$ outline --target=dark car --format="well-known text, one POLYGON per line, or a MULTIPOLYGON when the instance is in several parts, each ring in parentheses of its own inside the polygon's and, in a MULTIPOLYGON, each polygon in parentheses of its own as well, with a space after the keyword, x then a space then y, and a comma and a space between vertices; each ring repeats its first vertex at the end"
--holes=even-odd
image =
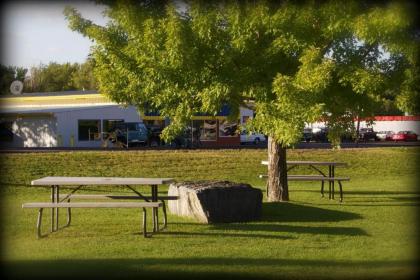
POLYGON ((316 142, 328 142, 328 129, 326 128, 314 128, 312 131, 312 140, 316 142))
POLYGON ((358 136, 359 141, 378 141, 379 139, 377 136, 376 132, 371 128, 361 128, 359 131, 359 138, 358 136))
POLYGON ((110 140, 113 142, 120 142, 123 146, 128 147, 132 146, 145 145, 148 140, 148 132, 146 127, 143 123, 135 122, 125 122, 116 124, 115 129, 112 133, 115 136, 110 140))
POLYGON ((340 137, 342 143, 343 142, 354 142, 354 135, 352 131, 348 130, 347 130, 343 132, 340 137))
POLYGON ((301 140, 305 142, 310 142, 312 140, 313 136, 312 128, 305 128, 303 132, 302 138, 301 140))

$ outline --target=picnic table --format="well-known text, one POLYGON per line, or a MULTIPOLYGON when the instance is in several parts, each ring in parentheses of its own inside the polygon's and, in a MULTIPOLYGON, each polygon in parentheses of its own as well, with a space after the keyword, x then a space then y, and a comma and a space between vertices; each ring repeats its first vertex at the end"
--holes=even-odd
MULTIPOLYGON (((177 199, 173 197, 158 197, 158 185, 168 184, 173 182, 173 178, 135 178, 113 177, 54 177, 46 177, 31 181, 31 185, 36 186, 49 186, 51 189, 51 202, 45 203, 26 203, 21 206, 24 208, 40 208, 39 213, 37 226, 38 230, 38 237, 41 237, 42 208, 51 208, 51 232, 58 231, 59 219, 59 208, 67 208, 68 212, 68 216, 67 227, 71 222, 71 208, 143 208, 143 232, 146 238, 146 208, 152 208, 153 232, 159 232, 158 215, 158 209, 162 204, 159 200, 170 199, 177 199), (119 186, 130 190, 135 194, 130 196, 114 195, 75 195, 76 192, 86 186, 119 186), (129 202, 125 201, 119 202, 89 202, 79 203, 69 202, 74 198, 101 198, 128 199, 132 198, 137 199, 144 200, 144 202, 129 202), (145 196, 133 187, 145 185, 149 185, 151 189, 151 196, 145 196), (68 194, 60 195, 60 187, 67 186, 72 189, 68 194)), ((166 227, 166 212, 164 208, 165 222, 166 227)))
MULTIPOLYGON (((342 201, 342 188, 341 181, 347 181, 350 179, 347 177, 335 177, 335 167, 341 166, 342 167, 348 167, 347 163, 342 162, 328 161, 287 161, 287 172, 299 166, 307 166, 312 169, 318 172, 321 175, 288 175, 288 181, 321 181, 321 196, 324 197, 324 181, 328 181, 329 185, 329 199, 334 199, 334 184, 336 180, 339 183, 340 187, 340 201, 342 201), (324 172, 319 168, 322 167, 328 166, 328 173, 324 172)), ((261 164, 268 165, 268 161, 261 161, 261 164)))

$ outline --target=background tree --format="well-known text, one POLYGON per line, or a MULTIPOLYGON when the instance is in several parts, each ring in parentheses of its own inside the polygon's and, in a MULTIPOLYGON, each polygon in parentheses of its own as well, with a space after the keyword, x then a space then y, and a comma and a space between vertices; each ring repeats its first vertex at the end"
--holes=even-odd
POLYGON ((255 117, 248 127, 268 135, 268 156, 269 162, 268 201, 289 200, 286 167, 286 148, 299 141, 305 124, 322 118, 328 123, 330 140, 337 146, 341 131, 353 126, 353 118, 372 115, 376 108, 386 100, 396 100, 401 109, 415 111, 418 107, 418 43, 414 39, 412 4, 408 2, 384 2, 379 6, 357 1, 310 1, 304 5, 287 2, 235 1, 213 2, 193 1, 184 7, 175 7, 175 2, 159 1, 105 1, 109 6, 107 16, 111 19, 105 28, 83 18, 75 9, 67 8, 64 12, 70 27, 93 40, 96 44, 92 51, 96 64, 94 72, 98 80, 100 90, 116 102, 136 105, 141 109, 152 109, 171 119, 171 124, 161 134, 168 141, 181 131, 195 113, 202 112, 215 115, 224 103, 232 108, 230 118, 237 118, 240 106, 252 101, 255 107, 255 117))
POLYGON ((41 65, 36 69, 31 69, 31 79, 33 80, 32 87, 27 91, 32 92, 50 92, 68 90, 72 90, 76 89, 72 83, 71 78, 77 69, 77 65, 69 63, 59 64, 51 61, 48 65, 41 65))
POLYGON ((71 82, 73 86, 77 89, 82 90, 89 90, 96 89, 97 87, 97 82, 95 77, 93 73, 94 64, 94 60, 90 58, 88 59, 87 59, 85 63, 80 64, 76 64, 76 71, 72 74, 71 78, 71 82))
POLYGON ((37 67, 32 67, 30 70, 30 74, 25 80, 24 92, 48 92, 74 90, 89 90, 96 89, 97 85, 96 79, 93 75, 93 67, 94 63, 93 59, 89 59, 84 63, 80 64, 76 63, 66 63, 62 64, 51 62, 47 65, 41 64, 37 67))

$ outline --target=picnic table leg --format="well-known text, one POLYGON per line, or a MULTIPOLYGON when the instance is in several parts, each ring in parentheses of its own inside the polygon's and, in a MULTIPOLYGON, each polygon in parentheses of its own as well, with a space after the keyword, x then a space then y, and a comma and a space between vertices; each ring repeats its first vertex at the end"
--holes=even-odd
MULTIPOLYGON (((159 231, 158 222, 158 209, 154 207, 152 209, 153 228, 153 232, 157 232, 159 231)), ((152 191, 152 200, 153 202, 157 202, 158 200, 157 185, 151 185, 152 191)))
MULTIPOLYGON (((329 199, 330 201, 332 197, 331 196, 331 181, 328 182, 329 186, 329 199)), ((329 165, 329 175, 327 176, 331 177, 332 171, 331 165, 329 165)))
MULTIPOLYGON (((54 232, 55 229, 54 224, 55 217, 54 216, 55 212, 55 208, 51 208, 51 232, 54 232)), ((54 203, 55 201, 55 186, 51 186, 51 202, 54 203)))
POLYGON ((342 187, 341 181, 338 181, 340 190, 340 202, 344 201, 343 200, 343 196, 342 187))
POLYGON ((42 237, 41 231, 41 227, 42 219, 43 208, 40 208, 38 213, 37 228, 37 237, 38 239, 42 237))
MULTIPOLYGON (((156 219, 155 213, 155 209, 153 207, 152 210, 152 216, 153 232, 157 231, 156 230, 156 223, 155 219, 156 219)), ((151 185, 151 194, 152 198, 151 199, 153 203, 154 200, 154 187, 155 186, 151 185)))
POLYGON ((166 207, 165 202, 163 199, 161 200, 162 204, 163 207, 162 207, 164 218, 162 230, 166 228, 167 226, 167 218, 166 207))
MULTIPOLYGON (((156 232, 159 232, 159 218, 158 220, 159 208, 157 207, 153 208, 155 209, 156 215, 156 232)), ((157 203, 158 199, 158 188, 156 184, 155 186, 155 200, 157 203)))
MULTIPOLYGON (((167 216, 166 207, 164 199, 162 199, 160 200, 162 204, 163 218, 163 225, 159 230, 159 231, 164 230, 167 226, 167 216)), ((158 212, 158 210, 160 208, 156 208, 158 212)), ((157 226, 159 227, 159 223, 157 226)))
MULTIPOLYGON (((335 182, 333 181, 331 181, 332 187, 332 199, 334 199, 334 195, 335 191, 334 187, 336 186, 334 186, 335 182)), ((335 168, 336 167, 332 166, 332 176, 330 177, 334 177, 335 176, 334 172, 335 174, 335 168)))
POLYGON ((143 236, 146 237, 147 237, 146 224, 146 216, 147 218, 146 211, 146 210, 143 206, 142 210, 143 208, 143 229, 142 227, 143 232, 143 236))
MULTIPOLYGON (((55 231, 58 231, 59 223, 59 208, 56 208, 56 216, 55 231)), ((56 189, 56 193, 55 191, 56 197, 56 199, 55 199, 58 204, 59 200, 59 187, 57 184, 56 189)))
MULTIPOLYGON (((67 222, 66 227, 70 226, 71 220, 71 208, 67 208, 67 222)), ((68 199, 67 202, 70 203, 70 199, 68 199)))

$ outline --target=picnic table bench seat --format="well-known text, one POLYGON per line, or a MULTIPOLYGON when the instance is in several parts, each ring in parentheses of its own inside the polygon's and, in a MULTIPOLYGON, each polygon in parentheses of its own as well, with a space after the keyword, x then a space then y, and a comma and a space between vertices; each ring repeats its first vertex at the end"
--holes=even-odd
MULTIPOLYGON (((140 199, 144 199, 147 201, 152 199, 152 196, 148 196, 144 195, 141 196, 137 195, 132 195, 110 194, 60 194, 59 197, 60 201, 63 200, 67 200, 69 203, 71 199, 125 199, 129 200, 132 199, 136 200, 140 199)), ((165 229, 167 226, 167 216, 165 200, 177 200, 178 196, 159 195, 158 194, 157 199, 161 201, 162 205, 163 214, 164 216, 163 225, 162 229, 165 229)), ((71 212, 69 211, 69 216, 71 212)))
MULTIPOLYGON (((152 199, 152 196, 145 196, 140 197, 137 195, 130 195, 110 194, 71 194, 70 198, 86 199, 90 198, 95 199, 104 199, 108 198, 113 199, 144 199, 144 198, 148 199, 152 199)), ((158 200, 174 200, 178 199, 178 196, 177 196, 158 195, 158 200)), ((58 198, 62 199, 66 198, 69 194, 60 194, 58 198)))
MULTIPOLYGON (((22 204, 22 208, 39 208, 37 223, 37 234, 38 238, 42 238, 41 229, 43 208, 67 208, 69 212, 71 208, 143 208, 143 226, 142 230, 144 237, 151 237, 147 234, 146 223, 146 208, 157 208, 162 206, 162 202, 57 202, 33 202, 22 204)), ((65 226, 69 225, 71 220, 71 216, 69 213, 67 223, 65 226)))

